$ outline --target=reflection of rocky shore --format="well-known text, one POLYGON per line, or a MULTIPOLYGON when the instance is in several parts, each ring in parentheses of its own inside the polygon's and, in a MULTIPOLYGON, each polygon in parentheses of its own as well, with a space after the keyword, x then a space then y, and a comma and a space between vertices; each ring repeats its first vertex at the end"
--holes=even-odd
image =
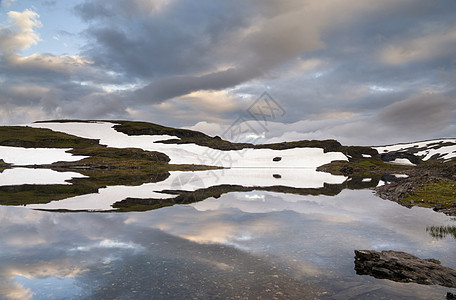
POLYGON ((372 250, 355 250, 355 269, 358 275, 369 275, 381 279, 387 279, 398 282, 412 282, 427 285, 439 285, 452 288, 456 288, 456 270, 441 265, 439 260, 432 259, 421 259, 413 255, 404 252, 394 251, 385 251, 379 252, 372 250))
POLYGON ((351 189, 362 189, 371 187, 378 184, 378 178, 372 178, 368 181, 363 181, 363 178, 354 177, 341 184, 332 184, 324 183, 324 186, 320 188, 297 188, 279 185, 273 186, 258 186, 254 187, 250 186, 234 185, 224 184, 226 185, 217 185, 199 189, 194 191, 176 190, 163 190, 162 193, 176 195, 175 197, 166 199, 153 199, 155 198, 141 199, 130 197, 111 205, 119 211, 124 211, 149 210, 177 204, 188 204, 202 201, 211 197, 218 198, 225 193, 240 192, 264 191, 288 194, 305 195, 319 195, 334 196, 338 194, 346 188, 351 189))

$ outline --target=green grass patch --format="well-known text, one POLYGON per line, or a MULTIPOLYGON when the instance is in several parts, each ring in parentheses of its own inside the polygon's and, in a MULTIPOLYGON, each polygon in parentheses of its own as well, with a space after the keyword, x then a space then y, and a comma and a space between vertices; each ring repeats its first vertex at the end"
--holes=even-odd
POLYGON ((56 132, 49 129, 37 128, 22 126, 0 126, 0 145, 4 146, 8 146, 30 148, 80 148, 98 145, 98 140, 88 139, 78 137, 59 132, 56 132))
POLYGON ((412 194, 401 200, 401 204, 406 205, 417 205, 423 207, 437 207, 441 209, 454 208, 456 205, 456 181, 451 181, 443 180, 435 183, 425 184, 416 188, 412 194))
POLYGON ((360 162, 359 161, 358 165, 365 168, 374 168, 378 166, 379 165, 374 163, 371 161, 365 160, 360 162))

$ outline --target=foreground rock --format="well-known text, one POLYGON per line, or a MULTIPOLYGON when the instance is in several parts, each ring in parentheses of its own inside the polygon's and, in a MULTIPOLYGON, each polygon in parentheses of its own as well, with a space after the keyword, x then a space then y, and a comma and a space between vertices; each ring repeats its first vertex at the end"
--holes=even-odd
POLYGON ((439 285, 452 288, 456 288, 456 270, 441 265, 439 260, 432 259, 421 259, 413 255, 404 252, 394 251, 385 251, 379 252, 372 250, 355 250, 355 270, 358 275, 369 275, 381 279, 387 279, 398 282, 412 282, 427 285, 439 285))

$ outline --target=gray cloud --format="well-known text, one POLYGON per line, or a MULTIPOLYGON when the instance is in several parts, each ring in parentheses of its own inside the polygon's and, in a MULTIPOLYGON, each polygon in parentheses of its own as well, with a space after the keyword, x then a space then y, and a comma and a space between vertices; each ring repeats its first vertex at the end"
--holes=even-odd
POLYGON ((0 58, 0 124, 22 119, 67 117, 72 118, 116 118, 139 119, 174 126, 190 126, 200 121, 222 122, 221 127, 232 122, 242 114, 249 104, 266 90, 285 108, 286 114, 277 122, 286 123, 268 134, 269 140, 279 136, 307 138, 332 137, 355 143, 375 143, 374 139, 359 131, 367 124, 375 124, 369 133, 377 139, 421 138, 442 135, 454 135, 454 109, 456 70, 456 22, 453 15, 456 2, 448 0, 432 1, 368 1, 357 3, 336 0, 314 1, 290 0, 283 1, 261 0, 218 2, 206 0, 183 1, 143 0, 80 1, 73 10, 88 27, 82 34, 87 40, 79 55, 63 56, 41 53, 25 56, 20 52, 40 39, 36 34, 40 18, 32 12, 12 16, 18 25, 0 27, 0 46, 3 52, 0 58))

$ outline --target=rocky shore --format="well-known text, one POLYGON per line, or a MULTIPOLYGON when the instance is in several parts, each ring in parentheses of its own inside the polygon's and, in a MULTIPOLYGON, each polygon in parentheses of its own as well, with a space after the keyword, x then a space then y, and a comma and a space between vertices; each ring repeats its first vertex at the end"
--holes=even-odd
POLYGON ((393 182, 374 188, 378 196, 384 199, 391 200, 408 207, 419 206, 432 208, 435 211, 442 212, 448 215, 456 216, 456 163, 434 163, 436 164, 422 165, 406 170, 409 177, 401 181, 393 182))

